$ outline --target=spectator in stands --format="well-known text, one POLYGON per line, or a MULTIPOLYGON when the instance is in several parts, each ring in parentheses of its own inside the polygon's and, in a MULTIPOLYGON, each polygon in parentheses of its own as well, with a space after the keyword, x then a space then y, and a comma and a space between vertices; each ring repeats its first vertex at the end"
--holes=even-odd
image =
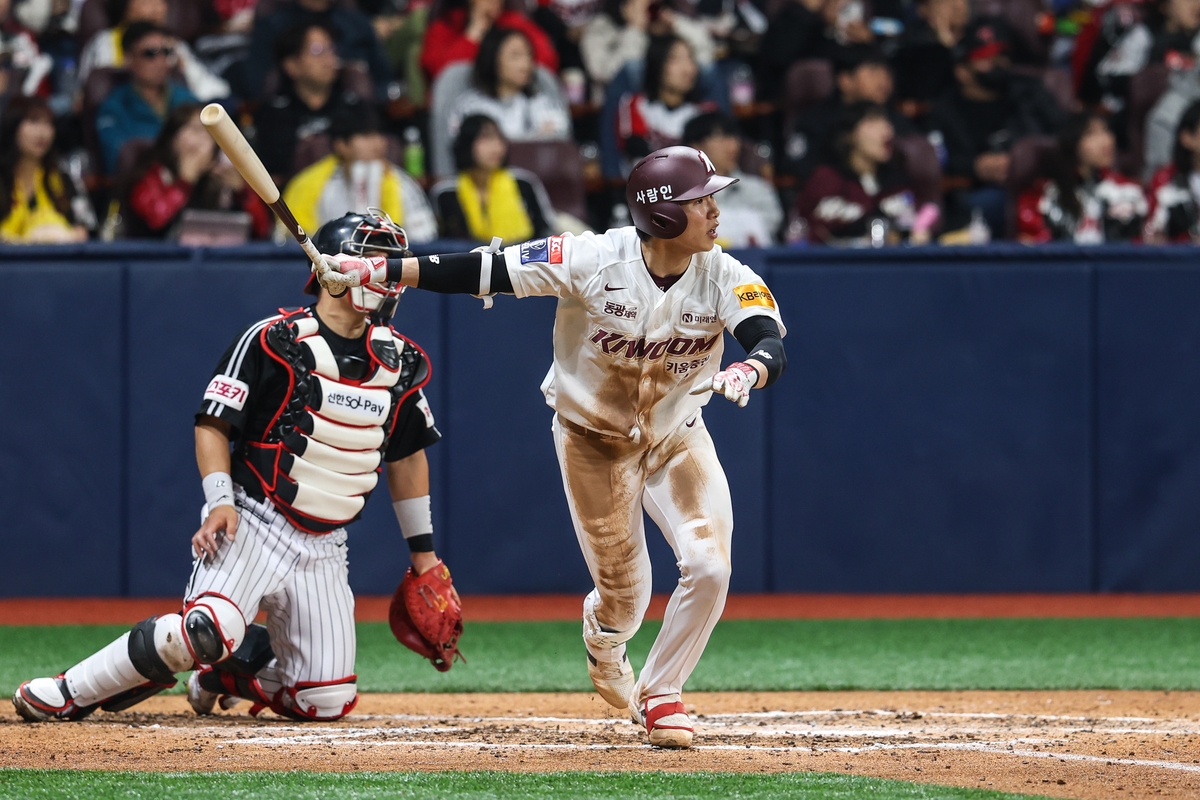
POLYGON ((288 178, 296 172, 295 155, 298 144, 312 137, 326 134, 334 116, 345 111, 365 109, 369 104, 353 93, 338 89, 339 62, 335 46, 335 32, 325 24, 319 22, 307 23, 302 22, 284 32, 276 42, 276 60, 283 78, 280 94, 263 105, 255 116, 255 147, 268 171, 273 175, 288 178))
POLYGON ((1104 13, 1089 52, 1086 42, 1075 58, 1076 69, 1083 64, 1082 74, 1077 76, 1080 99, 1087 105, 1103 104, 1114 115, 1113 124, 1119 135, 1118 145, 1123 148, 1127 145, 1123 133, 1127 125, 1129 92, 1132 77, 1150 64, 1166 64, 1174 69, 1189 69, 1195 65, 1200 49, 1200 3, 1195 0, 1158 0, 1146 3, 1145 20, 1140 22, 1131 7, 1123 3, 1115 3, 1104 13))
POLYGON ((0 108, 4 98, 19 95, 29 96, 45 92, 44 81, 53 68, 53 58, 41 52, 35 34, 11 16, 11 0, 0 0, 0 108))
POLYGON ((364 63, 369 70, 377 98, 384 99, 392 73, 370 19, 365 14, 336 0, 293 0, 282 4, 271 13, 256 18, 251 38, 250 55, 241 65, 240 89, 248 99, 257 98, 262 94, 265 79, 272 66, 275 43, 284 32, 300 24, 323 24, 327 29, 335 31, 339 55, 344 60, 364 63))
POLYGON ((684 126, 682 143, 703 151, 709 158, 718 174, 737 178, 738 182, 722 191, 720 203, 720 223, 717 243, 726 248, 755 247, 769 246, 777 241, 783 219, 783 212, 775 187, 760 176, 748 174, 740 169, 739 162, 742 143, 738 122, 731 116, 718 111, 697 115, 684 126))
POLYGON ((205 102, 230 96, 229 84, 209 70, 193 53, 187 43, 170 36, 164 29, 168 10, 167 0, 107 0, 108 19, 118 21, 112 28, 99 31, 84 46, 80 56, 78 82, 81 87, 93 70, 108 67, 120 67, 125 64, 127 51, 122 42, 122 37, 132 23, 145 22, 158 27, 169 40, 171 58, 181 71, 184 83, 194 96, 205 102))
POLYGON ((1094 113, 1086 112, 1071 116, 1060 135, 1052 177, 1041 181, 1018 199, 1018 239, 1023 242, 1071 241, 1081 245, 1139 239, 1149 207, 1140 185, 1113 170, 1116 150, 1115 139, 1105 118, 1094 113))
POLYGON ((496 122, 481 114, 464 119, 454 145, 454 156, 458 177, 440 182, 431 191, 442 237, 490 242, 493 236, 500 236, 506 245, 553 233, 554 211, 542 185, 536 176, 524 170, 506 167, 507 143, 496 122))
POLYGON ((647 51, 642 91, 622 97, 618 112, 618 149, 630 163, 657 149, 680 143, 686 123, 699 113, 716 110, 716 104, 703 99, 698 83, 699 69, 688 43, 676 36, 652 37, 647 51))
POLYGON ((810 240, 816 243, 855 246, 877 246, 905 241, 920 245, 928 242, 930 229, 937 217, 936 206, 918 208, 903 158, 893 150, 894 131, 885 107, 872 103, 859 103, 843 109, 833 133, 830 162, 818 167, 797 198, 795 213, 806 222, 810 240))
POLYGON ((122 37, 122 46, 129 72, 130 81, 117 86, 97 109, 96 126, 100 141, 105 170, 112 173, 122 148, 130 139, 156 139, 166 115, 174 108, 185 103, 194 103, 198 100, 187 88, 170 79, 170 58, 173 52, 173 39, 158 26, 146 21, 129 24, 122 37))
POLYGON ((200 121, 200 106, 186 103, 172 110, 154 143, 139 159, 123 204, 124 237, 162 239, 171 237, 178 221, 186 209, 244 211, 250 215, 255 237, 264 238, 270 233, 272 215, 254 191, 250 190, 232 164, 220 156, 216 145, 200 121))
POLYGON ((874 45, 859 45, 840 48, 834 63, 836 92, 824 102, 806 110, 797 120, 795 129, 786 149, 782 167, 786 172, 795 176, 802 185, 818 164, 830 160, 825 148, 831 139, 830 135, 844 108, 864 102, 886 106, 896 135, 906 135, 917 131, 908 118, 889 106, 893 91, 892 73, 882 52, 874 45))
POLYGON ((18 97, 11 101, 0 119, 0 241, 12 243, 54 243, 80 241, 87 239, 87 229, 76 223, 72 209, 72 186, 58 167, 58 156, 54 148, 55 130, 53 115, 45 101, 39 98, 18 97))
POLYGON ((599 0, 537 0, 529 14, 533 22, 546 33, 553 45, 558 56, 560 72, 567 70, 583 70, 583 64, 580 48, 581 37, 587 24, 596 14, 601 4, 599 0))
POLYGON ((1151 182, 1148 200, 1149 209, 1144 238, 1148 243, 1179 242, 1200 242, 1200 101, 1195 101, 1185 110, 1177 127, 1172 163, 1159 169, 1151 182))
POLYGON ((548 36, 522 12, 504 7, 505 0, 447 0, 444 10, 430 23, 426 32, 420 64, 433 81, 448 64, 463 61, 472 61, 476 58, 480 44, 492 26, 519 30, 525 34, 532 47, 536 62, 557 74, 559 64, 557 54, 548 36))
POLYGON ((531 44, 521 31, 494 27, 482 40, 474 66, 471 86, 455 99, 450 112, 449 127, 451 135, 456 134, 463 119, 480 113, 496 121, 506 139, 510 141, 569 139, 571 135, 570 112, 561 93, 538 84, 531 44))
POLYGON ((827 56, 824 34, 825 22, 822 12, 827 0, 790 0, 782 5, 772 19, 771 23, 760 44, 757 74, 759 100, 776 101, 782 99, 787 72, 797 60, 827 56))
POLYGON ((335 116, 330 130, 333 152, 297 174, 286 186, 283 196, 301 226, 311 231, 328 221, 343 216, 348 209, 380 208, 405 229, 411 242, 418 243, 437 239, 437 224, 431 207, 420 184, 387 159, 387 142, 377 115, 371 109, 345 110, 335 116))
POLYGON ((1146 118, 1145 127, 1145 144, 1143 166, 1143 176, 1148 182, 1162 168, 1172 163, 1177 143, 1176 135, 1181 118, 1187 108, 1200 99, 1200 63, 1185 70, 1173 70, 1168 76, 1168 88, 1159 98, 1146 118))
POLYGON ((580 46, 585 67, 589 76, 600 85, 606 85, 627 62, 644 60, 651 36, 673 35, 687 42, 699 67, 704 69, 713 63, 715 46, 711 36, 703 23, 672 10, 661 0, 604 0, 602 11, 591 19, 584 31, 580 46))
POLYGON ((957 50, 954 71, 957 86, 939 100, 930 113, 927 124, 932 134, 944 142, 946 157, 943 173, 962 186, 948 197, 947 228, 965 227, 974 209, 979 209, 995 237, 1007 230, 1007 195, 1004 188, 1010 165, 1009 151, 1014 141, 1027 135, 1048 135, 1058 131, 1064 113, 1039 79, 1020 76, 1010 72, 1008 57, 1010 34, 997 20, 984 19, 971 23, 957 50))
POLYGON ((896 79, 896 96, 910 117, 919 117, 928 112, 933 102, 955 87, 955 52, 970 18, 970 8, 967 0, 920 0, 917 6, 917 16, 908 25, 899 38, 893 60, 896 79))

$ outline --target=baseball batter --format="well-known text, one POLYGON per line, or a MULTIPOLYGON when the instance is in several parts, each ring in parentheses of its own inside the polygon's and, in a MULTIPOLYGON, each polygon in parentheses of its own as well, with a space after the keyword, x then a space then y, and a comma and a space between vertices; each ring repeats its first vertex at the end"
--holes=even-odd
POLYGON ((768 387, 784 370, 783 326, 774 297, 759 276, 716 246, 719 211, 714 195, 737 179, 719 176, 705 154, 689 147, 670 147, 650 154, 634 167, 625 192, 635 226, 590 235, 553 237, 506 248, 399 260, 337 258, 339 270, 361 282, 397 281, 431 291, 558 297, 553 364, 541 388, 555 413, 552 431, 576 534, 596 587, 583 603, 583 634, 591 679, 600 695, 616 708, 629 708, 654 746, 690 747, 694 730, 680 696, 723 609, 728 588, 733 524, 730 491, 701 413, 712 391, 745 406, 752 389, 768 387), (643 525, 643 508, 659 526, 676 554, 681 576, 639 681, 628 663, 625 643, 637 633, 651 597, 651 575, 643 525), (723 329, 731 332, 750 356, 722 369, 723 329))
MULTIPOLYGON (((218 700, 225 709, 242 698, 296 720, 333 720, 348 714, 356 702, 354 599, 349 585, 345 526, 358 518, 383 469, 415 571, 445 570, 433 552, 426 448, 440 439, 421 389, 430 372, 424 352, 388 325, 404 289, 395 282, 355 288, 334 298, 311 281, 305 291, 319 295, 314 305, 261 320, 239 336, 221 359, 196 415, 196 450, 206 501, 203 523, 192 539, 195 560, 181 611, 144 620, 113 643, 59 675, 23 682, 12 699, 18 713, 28 721, 78 720, 98 709, 120 711, 176 684, 176 673, 194 669, 188 684, 188 700, 199 714, 210 714, 218 700), (261 609, 267 613, 266 627, 250 623, 261 609)), ((406 234, 385 216, 351 214, 322 226, 313 239, 325 252, 408 255, 406 234)))

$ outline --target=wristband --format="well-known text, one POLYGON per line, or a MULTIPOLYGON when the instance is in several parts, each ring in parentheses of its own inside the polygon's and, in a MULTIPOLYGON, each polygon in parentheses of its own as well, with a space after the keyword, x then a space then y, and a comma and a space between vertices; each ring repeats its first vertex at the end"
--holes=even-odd
POLYGON ((235 506, 233 489, 233 482, 230 475, 224 472, 214 472, 202 477, 202 484, 206 502, 210 511, 220 505, 235 506))
POLYGON ((393 501, 393 509, 401 529, 402 535, 408 543, 412 552, 428 552, 433 550, 432 539, 433 528, 431 516, 431 501, 429 495, 419 497, 393 501))

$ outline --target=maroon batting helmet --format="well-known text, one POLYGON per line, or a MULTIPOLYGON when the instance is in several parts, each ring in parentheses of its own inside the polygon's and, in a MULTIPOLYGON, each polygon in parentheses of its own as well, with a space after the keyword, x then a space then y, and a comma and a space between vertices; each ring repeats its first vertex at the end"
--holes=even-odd
POLYGON ((717 175, 714 165, 703 152, 688 146, 673 146, 658 150, 641 159, 631 171, 626 188, 626 199, 637 230, 656 238, 671 239, 680 236, 687 227, 686 213, 679 203, 711 195, 735 183, 738 179, 717 175))

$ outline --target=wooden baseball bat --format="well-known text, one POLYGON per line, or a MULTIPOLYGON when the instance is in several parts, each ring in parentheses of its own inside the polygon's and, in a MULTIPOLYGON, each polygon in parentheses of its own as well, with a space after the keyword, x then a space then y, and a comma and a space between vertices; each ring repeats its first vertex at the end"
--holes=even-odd
POLYGON ((315 272, 324 268, 320 254, 283 200, 277 187, 258 156, 222 106, 216 103, 210 103, 201 110, 201 122, 247 183, 272 210, 285 227, 293 236, 313 263, 315 272))

